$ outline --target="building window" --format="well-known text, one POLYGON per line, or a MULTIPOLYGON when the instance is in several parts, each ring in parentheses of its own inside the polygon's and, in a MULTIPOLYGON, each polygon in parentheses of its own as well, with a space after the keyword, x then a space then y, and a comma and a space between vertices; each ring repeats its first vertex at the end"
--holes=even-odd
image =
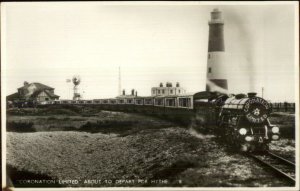
POLYGON ((153 103, 152 99, 145 99, 145 105, 152 105, 153 103))
POLYGON ((180 90, 177 91, 180 93, 180 90))
POLYGON ((175 104, 176 100, 174 99, 166 99, 166 106, 173 107, 177 106, 175 104))
POLYGON ((160 94, 160 90, 158 90, 158 94, 160 94))
POLYGON ((212 71, 211 67, 209 67, 209 71, 207 72, 212 73, 212 71))
POLYGON ((210 54, 208 54, 208 59, 210 59, 210 54))
POLYGON ((162 94, 166 93, 165 92, 165 90, 162 90, 162 94))
POLYGON ((153 94, 155 94, 155 90, 153 90, 153 94))
POLYGON ((173 90, 170 90, 170 94, 173 94, 173 90))
POLYGON ((162 99, 155 99, 155 105, 162 106, 164 105, 164 100, 162 99))
POLYGON ((180 107, 191 107, 191 99, 189 98, 179 98, 179 103, 178 103, 180 107))
POLYGON ((138 105, 142 105, 142 100, 136 100, 136 104, 138 105))

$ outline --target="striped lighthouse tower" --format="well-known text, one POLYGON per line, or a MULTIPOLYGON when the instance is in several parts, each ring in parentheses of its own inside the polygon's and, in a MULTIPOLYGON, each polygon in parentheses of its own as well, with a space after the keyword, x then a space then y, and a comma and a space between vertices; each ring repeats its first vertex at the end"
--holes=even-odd
POLYGON ((225 74, 226 65, 225 62, 225 55, 224 38, 223 29, 224 23, 222 19, 222 14, 218 9, 214 9, 211 13, 211 19, 209 22, 209 36, 208 51, 207 70, 207 74, 206 91, 217 91, 223 93, 227 93, 228 87, 227 80, 225 74))

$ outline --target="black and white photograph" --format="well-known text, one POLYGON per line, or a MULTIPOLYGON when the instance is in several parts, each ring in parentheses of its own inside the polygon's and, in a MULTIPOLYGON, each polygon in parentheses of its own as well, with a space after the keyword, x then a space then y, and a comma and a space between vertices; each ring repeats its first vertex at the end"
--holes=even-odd
POLYGON ((1 117, 2 191, 25 190, 132 190, 150 189, 157 190, 230 190, 234 189, 245 190, 299 190, 299 3, 291 1, 279 2, 266 2, 154 1, 89 1, 55 1, 51 2, 1 2, 1 117))

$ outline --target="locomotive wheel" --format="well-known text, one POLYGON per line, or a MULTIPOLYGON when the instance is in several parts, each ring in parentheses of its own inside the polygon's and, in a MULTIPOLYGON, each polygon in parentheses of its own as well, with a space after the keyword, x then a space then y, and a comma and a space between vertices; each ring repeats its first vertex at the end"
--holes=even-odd
POLYGON ((240 151, 245 152, 249 152, 249 151, 251 147, 247 144, 241 144, 240 147, 240 151))
POLYGON ((233 132, 229 131, 227 131, 225 135, 226 140, 226 144, 230 150, 235 151, 237 151, 239 148, 238 140, 234 139, 234 137, 235 137, 233 132))
POLYGON ((260 144, 255 146, 255 150, 254 151, 262 152, 270 150, 269 149, 269 145, 267 144, 260 144))

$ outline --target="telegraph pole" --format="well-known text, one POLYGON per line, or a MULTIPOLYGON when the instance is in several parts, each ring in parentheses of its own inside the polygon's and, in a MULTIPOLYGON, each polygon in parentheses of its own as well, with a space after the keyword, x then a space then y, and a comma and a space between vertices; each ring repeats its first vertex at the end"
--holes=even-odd
POLYGON ((262 87, 262 99, 264 96, 264 87, 262 87))
POLYGON ((66 83, 68 84, 68 90, 69 88, 68 95, 68 99, 71 99, 70 93, 71 89, 71 86, 69 85, 71 81, 71 79, 66 79, 66 83))
POLYGON ((119 85, 118 94, 121 95, 121 69, 119 65, 119 85))

